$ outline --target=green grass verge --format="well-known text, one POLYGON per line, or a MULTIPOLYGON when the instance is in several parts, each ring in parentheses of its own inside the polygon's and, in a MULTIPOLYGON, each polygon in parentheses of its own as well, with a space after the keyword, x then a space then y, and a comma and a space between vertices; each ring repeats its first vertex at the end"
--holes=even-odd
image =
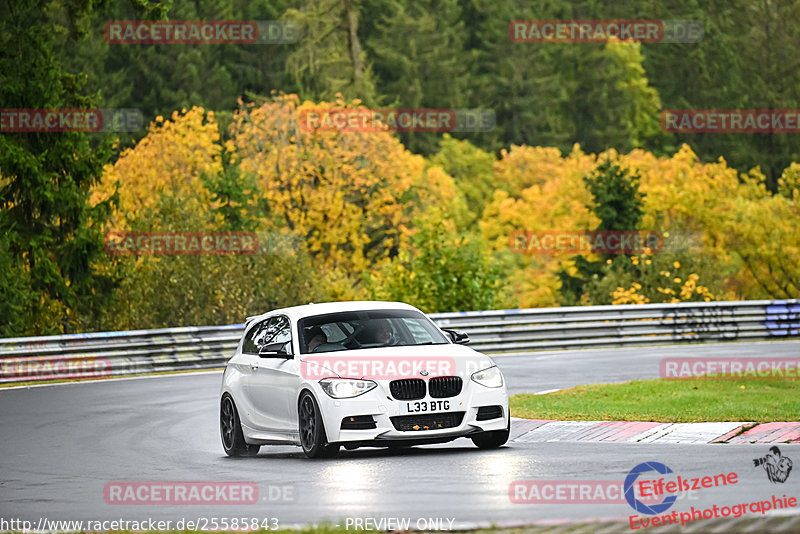
POLYGON ((523 394, 510 397, 511 416, 534 419, 646 421, 671 422, 738 421, 764 422, 797 420, 800 409, 800 379, 776 381, 735 380, 654 380, 639 380, 618 384, 601 384, 580 386, 543 395, 523 394))

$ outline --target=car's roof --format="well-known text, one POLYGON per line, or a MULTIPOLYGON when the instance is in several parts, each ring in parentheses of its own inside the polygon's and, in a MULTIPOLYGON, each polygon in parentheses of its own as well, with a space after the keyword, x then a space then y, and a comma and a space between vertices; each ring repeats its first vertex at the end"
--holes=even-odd
POLYGON ((420 311, 411 305, 399 302, 375 301, 346 301, 342 302, 312 303, 297 306, 274 310, 256 316, 248 317, 246 323, 268 315, 283 314, 287 315, 294 319, 311 316, 338 312, 389 309, 399 309, 420 311))

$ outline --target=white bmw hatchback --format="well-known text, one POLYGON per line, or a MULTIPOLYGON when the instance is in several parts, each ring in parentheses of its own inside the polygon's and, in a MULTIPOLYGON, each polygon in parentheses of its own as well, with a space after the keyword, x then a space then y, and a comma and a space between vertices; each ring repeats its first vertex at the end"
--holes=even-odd
POLYGON ((464 332, 442 330, 419 310, 407 304, 387 302, 340 302, 292 307, 249 318, 234 356, 227 363, 221 387, 220 428, 224 451, 231 456, 256 455, 261 445, 287 444, 300 445, 307 457, 332 457, 344 446, 347 450, 362 447, 396 447, 445 442, 468 436, 479 448, 496 448, 507 442, 510 426, 507 389, 502 373, 490 358, 463 345, 470 340, 464 332))

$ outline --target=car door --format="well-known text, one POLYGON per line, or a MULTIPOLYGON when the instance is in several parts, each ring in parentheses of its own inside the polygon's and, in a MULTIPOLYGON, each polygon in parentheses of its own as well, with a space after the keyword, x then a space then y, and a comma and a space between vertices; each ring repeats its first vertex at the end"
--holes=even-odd
POLYGON ((291 415, 295 411, 290 408, 294 400, 295 393, 300 381, 298 363, 293 354, 291 324, 289 317, 285 315, 276 315, 266 319, 254 328, 251 341, 243 346, 243 354, 247 354, 250 371, 244 385, 253 411, 253 420, 262 430, 283 433, 297 432, 297 422, 291 415), (263 351, 266 347, 280 343, 287 354, 263 351))

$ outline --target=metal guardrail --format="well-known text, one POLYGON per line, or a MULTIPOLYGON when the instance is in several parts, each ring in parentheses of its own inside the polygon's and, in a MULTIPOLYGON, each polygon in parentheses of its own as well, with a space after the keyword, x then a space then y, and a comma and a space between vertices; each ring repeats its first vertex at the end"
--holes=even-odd
POLYGON ((554 349, 612 347, 693 342, 778 339, 800 335, 800 299, 779 301, 765 301, 689 302, 685 303, 570 307, 436 314, 432 315, 440 327, 463 329, 469 333, 472 347, 489 353, 554 349))
MULTIPOLYGON (((431 318, 441 327, 463 330, 469 334, 472 348, 488 353, 521 352, 550 349, 614 347, 693 342, 780 339, 800 336, 800 299, 777 301, 748 301, 572 307, 481 311, 431 314, 431 318)), ((0 339, 0 383, 65 378, 83 378, 220 367, 230 358, 240 338, 243 324, 222 326, 169 328, 164 329, 0 339)))

